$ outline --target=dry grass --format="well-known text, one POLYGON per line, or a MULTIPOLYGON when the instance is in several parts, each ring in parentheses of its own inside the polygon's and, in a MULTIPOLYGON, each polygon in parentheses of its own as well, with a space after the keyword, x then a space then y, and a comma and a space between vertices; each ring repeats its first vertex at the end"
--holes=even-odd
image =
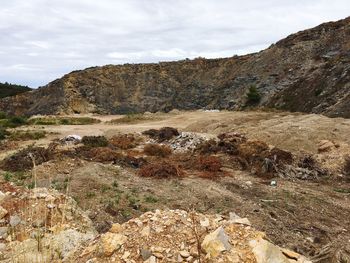
POLYGON ((344 169, 344 173, 348 181, 349 180, 350 182, 350 156, 346 156, 345 159, 344 169))
POLYGON ((46 137, 46 132, 44 131, 15 131, 10 134, 9 139, 15 141, 22 141, 33 140, 37 140, 46 137))
POLYGON ((144 148, 144 153, 150 156, 166 157, 172 154, 172 150, 169 146, 156 144, 146 144, 144 148))
POLYGON ((139 174, 139 175, 143 177, 164 178, 179 177, 183 177, 184 173, 180 168, 173 164, 164 162, 160 162, 162 163, 156 163, 145 165, 140 169, 139 174))

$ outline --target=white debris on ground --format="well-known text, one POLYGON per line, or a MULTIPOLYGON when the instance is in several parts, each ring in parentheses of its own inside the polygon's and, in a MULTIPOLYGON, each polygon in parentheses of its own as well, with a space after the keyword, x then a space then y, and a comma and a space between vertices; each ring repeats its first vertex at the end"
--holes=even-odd
POLYGON ((81 136, 77 135, 68 135, 63 138, 59 140, 63 143, 70 144, 77 144, 81 142, 82 138, 81 136))
POLYGON ((178 136, 168 141, 167 144, 172 148, 174 152, 179 152, 179 153, 193 150, 200 144, 211 139, 217 139, 216 136, 211 135, 207 134, 190 132, 180 132, 182 133, 178 136))

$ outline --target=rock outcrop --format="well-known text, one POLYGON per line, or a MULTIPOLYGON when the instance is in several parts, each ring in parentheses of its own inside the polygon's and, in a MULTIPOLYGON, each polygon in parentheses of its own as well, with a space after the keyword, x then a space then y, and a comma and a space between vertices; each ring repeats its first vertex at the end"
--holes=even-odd
POLYGON ((294 111, 320 113, 330 116, 350 117, 350 17, 343 20, 323 24, 314 28, 291 35, 260 52, 248 55, 219 59, 206 59, 200 58, 175 62, 163 62, 156 64, 141 64, 109 65, 101 67, 95 67, 73 72, 38 89, 21 95, 0 100, 0 109, 9 113, 29 115, 39 114, 76 113, 123 113, 153 111, 168 111, 175 108, 187 110, 203 108, 210 109, 240 109, 246 105, 246 95, 250 85, 255 85, 261 96, 260 106, 274 107, 294 111))

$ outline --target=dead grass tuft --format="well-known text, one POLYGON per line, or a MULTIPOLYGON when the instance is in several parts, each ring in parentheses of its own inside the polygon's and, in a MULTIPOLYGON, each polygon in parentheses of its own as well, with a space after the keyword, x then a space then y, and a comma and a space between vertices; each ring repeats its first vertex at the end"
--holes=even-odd
POLYGON ((144 148, 144 153, 150 156, 166 157, 172 154, 172 150, 169 146, 165 145, 153 144, 146 144, 144 148))
POLYGON ((145 177, 164 178, 179 177, 183 177, 184 173, 180 168, 173 164, 164 162, 160 162, 162 163, 156 163, 145 165, 140 169, 139 174, 140 176, 145 177))
POLYGON ((344 169, 344 173, 348 181, 349 180, 350 182, 350 156, 346 156, 345 159, 344 169))

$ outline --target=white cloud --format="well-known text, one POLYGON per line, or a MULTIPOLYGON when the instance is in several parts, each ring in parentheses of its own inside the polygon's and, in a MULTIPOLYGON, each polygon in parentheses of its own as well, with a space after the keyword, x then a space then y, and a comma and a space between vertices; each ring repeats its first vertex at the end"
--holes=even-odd
POLYGON ((154 62, 199 57, 223 57, 259 51, 291 33, 317 25, 323 22, 345 18, 350 12, 349 0, 308 0, 302 1, 282 0, 246 0, 179 0, 175 1, 153 0, 10 0, 0 4, 0 33, 3 37, 0 43, 0 81, 7 81, 35 86, 42 85, 72 70, 98 65, 121 63, 154 62))

